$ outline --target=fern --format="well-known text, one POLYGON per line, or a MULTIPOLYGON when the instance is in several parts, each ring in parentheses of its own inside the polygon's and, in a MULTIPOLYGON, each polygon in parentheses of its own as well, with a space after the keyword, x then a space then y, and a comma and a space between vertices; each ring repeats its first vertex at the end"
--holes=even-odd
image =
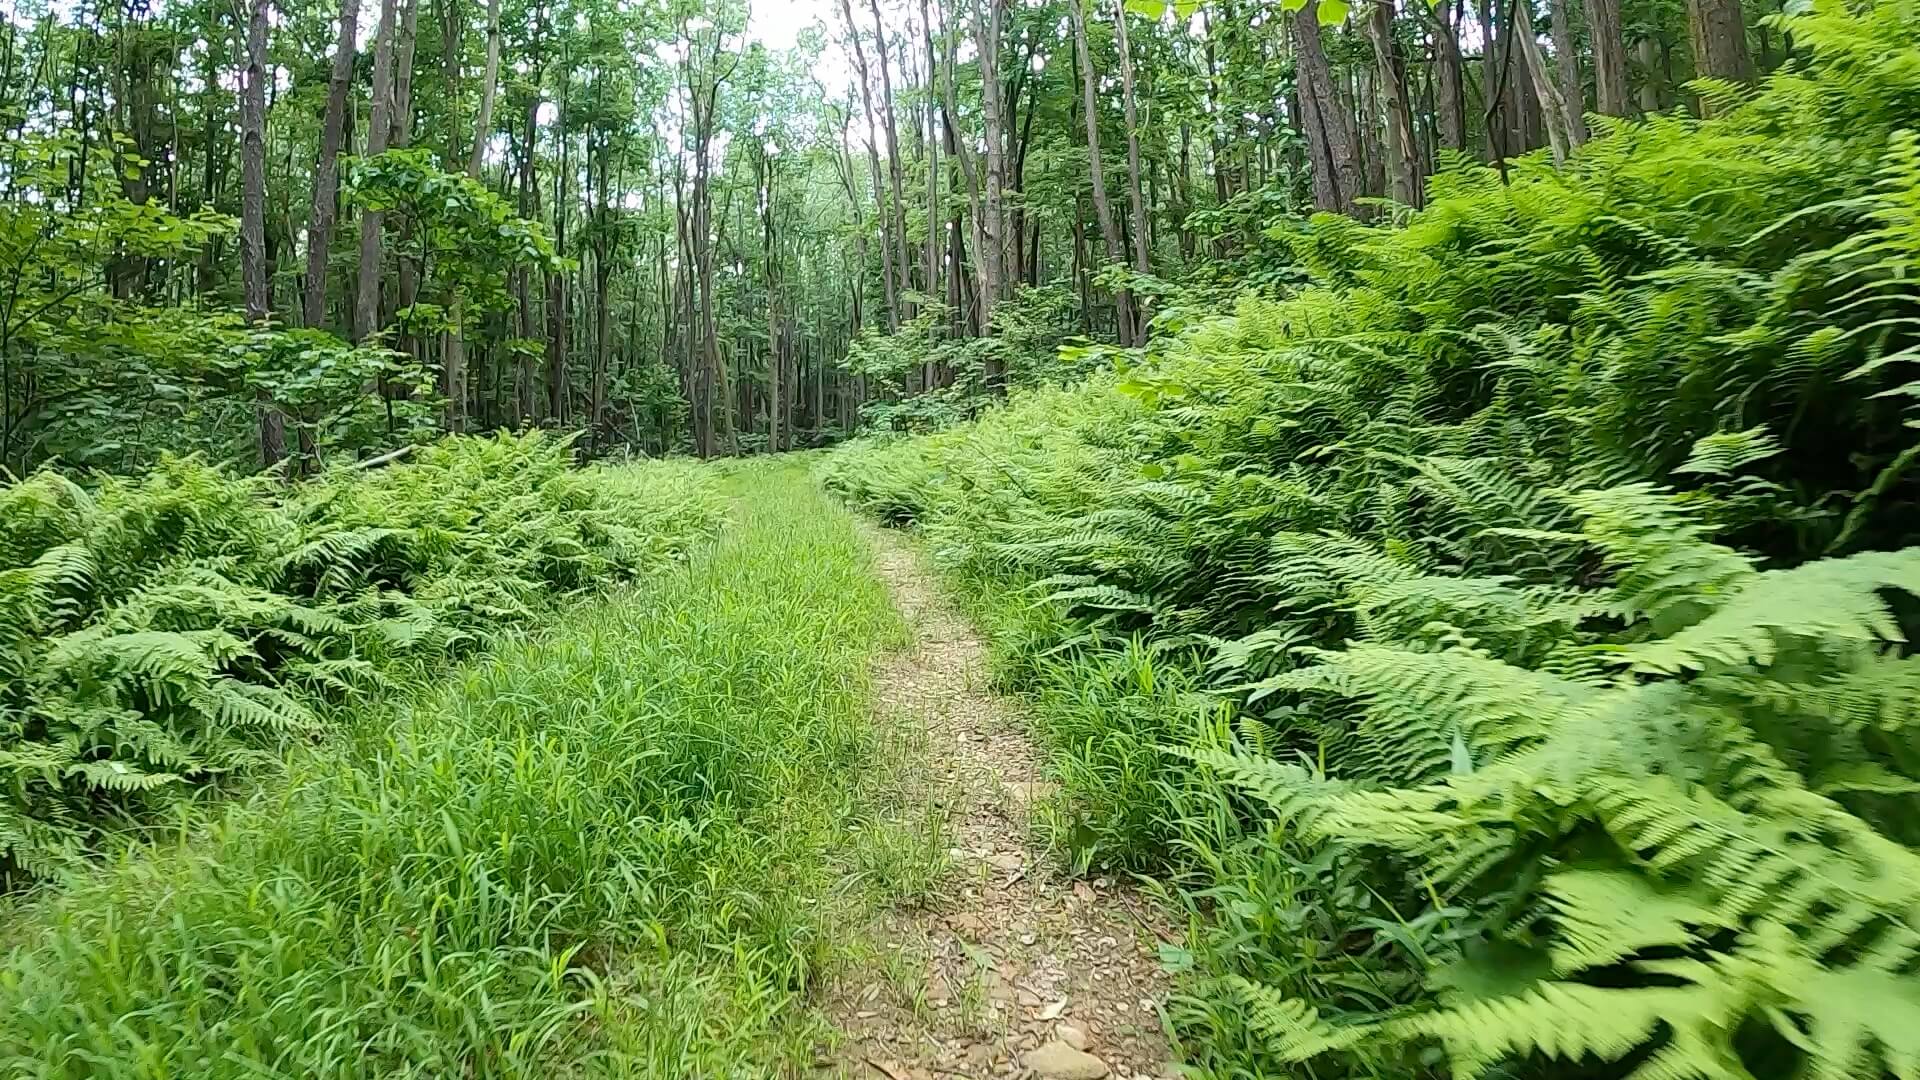
POLYGON ((0 880, 52 872, 118 822, 143 820, 195 787, 271 767, 285 747, 323 735, 320 704, 383 684, 385 671, 402 661, 433 662, 536 615, 572 591, 663 566, 718 524, 721 512, 708 481, 663 470, 653 491, 613 490, 572 477, 564 443, 535 435, 452 441, 420 452, 414 462, 371 473, 342 473, 281 492, 190 460, 167 458, 146 478, 96 477, 91 488, 48 472, 0 488, 0 670, 0 880))

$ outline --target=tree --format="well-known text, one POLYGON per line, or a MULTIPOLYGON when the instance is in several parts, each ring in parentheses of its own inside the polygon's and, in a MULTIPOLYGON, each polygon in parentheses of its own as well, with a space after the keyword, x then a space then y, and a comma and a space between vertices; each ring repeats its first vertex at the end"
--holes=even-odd
MULTIPOLYGON (((1105 181, 1096 96, 1096 76, 1091 60, 1084 13, 1080 7, 1080 0, 1068 0, 1069 17, 1071 21, 1082 90, 1082 102, 1091 195, 1102 240, 1106 263, 1111 264, 1123 262, 1125 249, 1110 205, 1105 181)), ((1129 291, 1123 288, 1116 290, 1116 335, 1123 346, 1133 344, 1136 324, 1129 291)))
MULTIPOLYGON (((245 61, 241 78, 243 204, 241 246, 246 316, 249 325, 264 326, 271 314, 266 247, 266 184, 265 179, 266 69, 269 0, 252 0, 247 21, 245 61)), ((286 456, 284 418, 263 388, 256 392, 259 458, 263 467, 271 468, 286 456)))
POLYGON ((1301 109, 1301 123, 1311 154, 1311 167, 1315 204, 1324 211, 1351 215, 1361 190, 1360 175, 1354 140, 1345 112, 1335 96, 1332 72, 1322 43, 1319 0, 1307 0, 1291 14, 1301 109))
POLYGON ((1595 87, 1596 111, 1611 116, 1628 116, 1632 107, 1629 90, 1625 42, 1623 33, 1620 0, 1586 0, 1589 39, 1592 49, 1595 87))
POLYGON ((302 319, 308 327, 320 328, 326 323, 330 248, 338 206, 338 159, 343 146, 359 12, 359 0, 340 0, 337 39, 330 72, 322 138, 314 171, 308 226, 308 254, 302 319))
MULTIPOLYGON (((1755 74, 1740 0, 1687 0, 1689 34, 1696 70, 1700 76, 1741 83, 1752 81, 1755 74)), ((1702 114, 1712 113, 1711 101, 1702 100, 1702 114)))

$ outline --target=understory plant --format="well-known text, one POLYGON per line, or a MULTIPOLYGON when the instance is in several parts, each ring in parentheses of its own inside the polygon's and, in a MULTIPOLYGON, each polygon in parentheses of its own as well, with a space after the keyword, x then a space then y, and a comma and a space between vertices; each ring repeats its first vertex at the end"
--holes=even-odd
POLYGON ((1031 393, 949 432, 847 447, 823 468, 825 483, 892 522, 914 524, 1000 632, 1003 677, 1031 696, 1067 793, 1058 835, 1080 860, 1164 873, 1193 922, 1171 1020, 1195 1076, 1905 1077, 1920 1069, 1920 869, 1912 850, 1920 779, 1910 639, 1920 604, 1913 362, 1920 357, 1920 44, 1920 5, 1821 0, 1777 22, 1805 53, 1753 89, 1702 86, 1722 107, 1713 119, 1608 120, 1564 169, 1527 158, 1508 174, 1461 162, 1434 179, 1428 207, 1396 225, 1317 216, 1306 230, 1275 227, 1309 281, 1281 297, 1174 298, 1144 358, 1072 390, 1031 393))
POLYGON ((567 595, 658 569, 715 529, 721 509, 710 482, 687 468, 663 466, 632 472, 573 469, 565 441, 536 435, 450 439, 383 469, 339 469, 290 488, 268 478, 236 476, 196 458, 165 458, 146 475, 76 480, 48 469, 0 489, 0 660, 0 880, 53 873, 111 828, 147 821, 181 799, 280 758, 288 744, 322 738, 330 710, 409 671, 438 664, 547 609, 567 595))

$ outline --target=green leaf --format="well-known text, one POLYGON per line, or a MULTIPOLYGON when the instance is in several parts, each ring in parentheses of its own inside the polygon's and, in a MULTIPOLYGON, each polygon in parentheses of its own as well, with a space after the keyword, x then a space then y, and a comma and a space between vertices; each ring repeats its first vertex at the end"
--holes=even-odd
POLYGON ((1334 27, 1344 23, 1351 8, 1347 0, 1320 0, 1317 11, 1319 25, 1323 27, 1334 27))
POLYGON ((1126 10, 1143 16, 1151 20, 1157 21, 1163 17, 1167 8, 1167 0, 1125 0, 1124 6, 1126 10))

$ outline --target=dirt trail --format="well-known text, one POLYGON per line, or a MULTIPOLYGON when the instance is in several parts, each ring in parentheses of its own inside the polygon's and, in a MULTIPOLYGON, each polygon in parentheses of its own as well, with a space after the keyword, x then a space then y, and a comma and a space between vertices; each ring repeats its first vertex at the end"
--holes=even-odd
POLYGON ((897 536, 871 528, 877 567, 914 634, 908 648, 883 659, 874 679, 881 723, 924 729, 930 765, 927 796, 944 817, 952 869, 928 910, 891 912, 872 933, 877 955, 839 981, 828 1010, 846 1038, 827 1065, 843 1077, 927 1080, 943 1077, 1145 1078, 1174 1076, 1158 1014, 1168 983, 1156 959, 1157 939, 1173 937, 1165 922, 1131 887, 1112 880, 1072 881, 1038 845, 1028 823, 1032 806, 1053 796, 1042 775, 1038 752, 1009 709, 988 691, 984 643, 940 595, 916 552, 897 536))

